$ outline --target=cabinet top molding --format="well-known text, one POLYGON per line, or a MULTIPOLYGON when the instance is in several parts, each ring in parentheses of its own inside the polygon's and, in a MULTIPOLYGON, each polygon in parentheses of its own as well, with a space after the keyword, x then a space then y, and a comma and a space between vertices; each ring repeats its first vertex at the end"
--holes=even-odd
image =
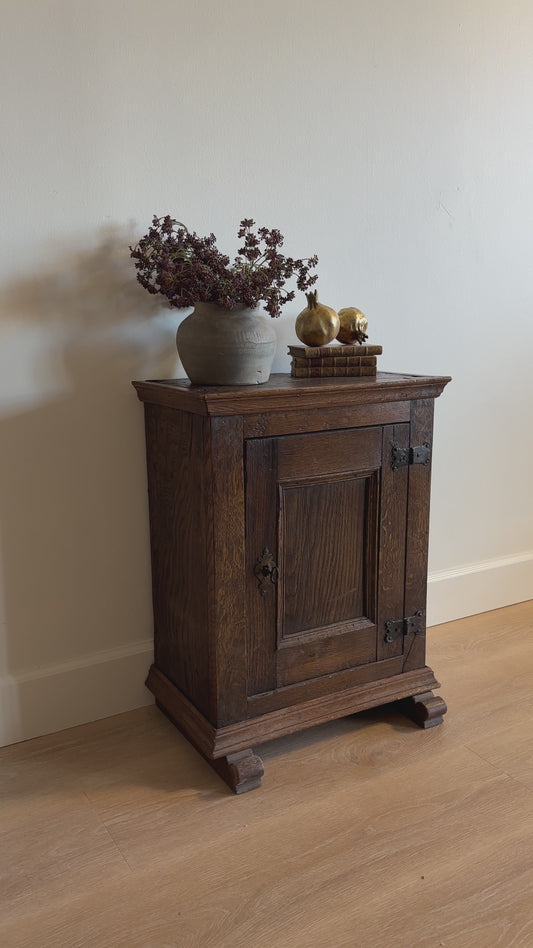
POLYGON ((295 379, 286 374, 273 374, 268 382, 260 385, 226 386, 208 386, 192 385, 188 379, 149 381, 133 381, 140 401, 183 410, 195 414, 214 416, 245 415, 274 410, 283 411, 320 408, 346 404, 359 405, 427 398, 437 398, 451 378, 442 376, 424 376, 379 372, 374 377, 352 378, 348 377, 334 378, 295 379))

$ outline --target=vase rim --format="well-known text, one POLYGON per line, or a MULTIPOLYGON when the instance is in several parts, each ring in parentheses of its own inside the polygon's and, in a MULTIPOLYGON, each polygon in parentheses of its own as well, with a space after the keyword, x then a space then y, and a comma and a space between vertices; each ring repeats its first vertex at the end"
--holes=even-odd
POLYGON ((226 314, 228 315, 240 313, 262 313, 260 305, 259 303, 254 306, 247 306, 243 304, 229 309, 224 307, 213 301, 199 301, 193 305, 195 310, 205 307, 212 309, 218 310, 220 314, 226 314))

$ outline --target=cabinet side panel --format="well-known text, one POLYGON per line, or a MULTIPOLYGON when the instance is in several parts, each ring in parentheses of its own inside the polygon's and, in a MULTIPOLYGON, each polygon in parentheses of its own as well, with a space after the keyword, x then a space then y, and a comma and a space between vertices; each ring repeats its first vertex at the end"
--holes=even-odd
POLYGON ((243 455, 242 418, 238 416, 211 418, 209 422, 209 464, 210 502, 212 542, 208 546, 210 558, 208 571, 210 580, 206 586, 209 606, 210 680, 211 714, 209 719, 218 727, 240 720, 246 715, 246 664, 245 539, 244 466, 243 455))
MULTIPOLYGON (((431 467, 429 463, 409 466, 409 479, 407 528, 405 603, 405 612, 407 616, 413 615, 420 610, 424 613, 422 632, 417 634, 411 633, 406 635, 404 646, 405 658, 404 670, 407 671, 425 666, 425 617, 427 590, 428 549, 431 467)), ((412 402, 410 436, 412 447, 432 442, 434 405, 434 399, 421 399, 412 402)))
POLYGON ((200 416, 177 411, 166 407, 147 404, 145 408, 152 570, 152 584, 156 667, 207 716, 209 708, 207 601, 205 596, 207 563, 207 535, 204 482, 203 429, 207 422, 200 416))

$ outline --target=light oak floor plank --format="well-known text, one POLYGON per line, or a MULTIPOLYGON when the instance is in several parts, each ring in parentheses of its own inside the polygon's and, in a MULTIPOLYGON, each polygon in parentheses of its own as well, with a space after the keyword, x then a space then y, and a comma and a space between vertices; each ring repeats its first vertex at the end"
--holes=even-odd
POLYGON ((533 635, 533 601, 429 630, 429 662, 436 672, 450 709, 443 726, 421 731, 391 708, 377 709, 266 744, 259 750, 266 768, 262 789, 235 797, 161 713, 151 707, 0 750, 0 945, 4 948, 343 948, 529 948, 533 945, 533 635))

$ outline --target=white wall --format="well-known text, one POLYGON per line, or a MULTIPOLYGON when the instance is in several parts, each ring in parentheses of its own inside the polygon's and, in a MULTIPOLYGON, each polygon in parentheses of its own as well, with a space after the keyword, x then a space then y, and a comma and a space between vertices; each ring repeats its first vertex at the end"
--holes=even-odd
MULTIPOLYGON (((531 377, 533 330, 533 196, 531 111, 533 6, 521 0, 394 0, 194 0, 1 0, 2 212, 0 218, 0 744, 134 707, 150 699, 142 684, 151 655, 151 612, 142 408, 129 384, 132 378, 182 375, 173 346, 177 315, 160 307, 136 285, 127 245, 146 230, 153 213, 171 213, 201 233, 214 231, 228 252, 236 250, 236 228, 243 215, 283 231, 290 254, 319 253, 320 297, 335 308, 356 304, 370 316, 371 341, 383 344, 382 369, 453 375, 454 380, 436 405, 429 620, 436 622, 533 596, 531 377)), ((275 371, 288 370, 285 348, 303 300, 296 301, 276 324, 280 342, 275 371)))

